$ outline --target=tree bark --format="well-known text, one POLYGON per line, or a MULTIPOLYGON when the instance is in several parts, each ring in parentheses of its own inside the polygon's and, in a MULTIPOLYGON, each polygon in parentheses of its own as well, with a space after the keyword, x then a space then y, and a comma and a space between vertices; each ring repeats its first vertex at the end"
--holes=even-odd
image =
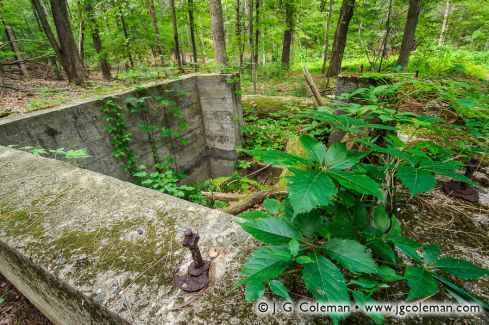
POLYGON ((157 51, 161 61, 163 61, 163 52, 162 48, 160 32, 158 24, 158 21, 155 8, 154 1, 155 0, 149 0, 148 5, 148 11, 150 15, 152 18, 153 27, 154 27, 157 46, 157 51))
POLYGON ((340 73, 341 65, 345 48, 348 31, 348 27, 352 17, 353 16, 355 0, 343 0, 342 6, 340 12, 340 16, 338 20, 333 44, 333 48, 328 73, 328 77, 336 76, 340 73))
POLYGON ((169 0, 170 9, 172 17, 172 24, 174 43, 174 52, 175 58, 177 61, 177 63, 179 70, 183 70, 182 66, 182 62, 181 60, 179 44, 178 29, 176 15, 175 5, 175 1, 173 0, 169 0))
POLYGON ((0 0, 0 11, 2 22, 4 26, 8 42, 9 42, 15 57, 16 61, 19 61, 18 65, 21 73, 24 79, 30 79, 30 74, 28 70, 23 57, 14 32, 3 13, 3 4, 0 0))
POLYGON ((80 58, 74 39, 69 17, 66 0, 50 0, 51 8, 59 42, 57 42, 52 32, 48 22, 46 13, 39 0, 31 0, 33 5, 37 12, 43 29, 55 52, 59 62, 60 62, 67 76, 69 82, 78 85, 84 85, 86 81, 86 73, 80 58))
POLYGON ((286 28, 284 32, 283 40, 282 55, 282 65, 288 68, 290 64, 290 58, 291 46, 293 38, 294 28, 294 4, 292 0, 286 0, 285 5, 285 18, 286 28))
POLYGON ((414 46, 414 39, 416 28, 418 21, 421 9, 421 0, 410 0, 408 12, 401 46, 398 62, 397 64, 405 68, 408 65, 411 52, 414 46))
POLYGON ((95 49, 97 53, 100 66, 104 79, 108 81, 112 80, 111 71, 110 65, 107 60, 107 54, 103 52, 103 47, 101 39, 97 21, 95 15, 92 2, 94 0, 86 0, 85 5, 85 9, 87 13, 88 20, 90 24, 91 33, 95 49))
POLYGON ((255 8, 255 43, 254 50, 255 48, 254 55, 254 64, 256 65, 258 64, 259 48, 260 21, 260 10, 259 12, 260 6, 260 0, 254 0, 256 1, 255 8))
POLYGON ((79 28, 79 40, 78 45, 79 55, 82 63, 84 66, 84 52, 85 36, 84 32, 85 28, 85 23, 83 17, 80 17, 79 28))
POLYGON ((243 48, 242 35, 241 14, 241 5, 240 0, 236 0, 236 34, 237 42, 239 57, 239 65, 240 73, 244 72, 243 71, 243 48))
POLYGON ((326 63, 328 58, 329 46, 329 39, 330 25, 332 13, 332 10, 333 0, 329 0, 329 8, 326 22, 325 26, 325 30, 324 51, 323 58, 322 71, 323 76, 326 72, 326 63))
POLYGON ((198 63, 197 50, 195 38, 195 33, 194 12, 194 1, 192 0, 188 0, 188 7, 190 30, 190 35, 192 50, 194 66, 195 71, 197 71, 198 66, 197 65, 198 63))
POLYGON ((450 1, 448 0, 446 0, 445 6, 444 13, 441 30, 438 45, 440 45, 440 46, 445 44, 446 33, 448 26, 448 20, 450 13, 450 1))
POLYGON ((257 77, 255 57, 255 51, 258 49, 255 49, 254 38, 253 39, 254 33, 254 28, 253 5, 253 0, 249 0, 248 5, 248 9, 249 29, 249 33, 250 55, 250 61, 252 76, 252 86, 253 88, 252 93, 255 94, 256 92, 256 81, 257 77))
POLYGON ((210 0, 210 7, 211 23, 212 35, 214 47, 214 54, 218 72, 223 72, 224 68, 227 63, 226 47, 225 40, 224 28, 222 7, 221 0, 210 0))
POLYGON ((117 0, 116 4, 118 9, 119 15, 119 16, 123 30, 125 41, 124 39, 128 60, 131 67, 132 68, 134 68, 134 64, 131 51, 130 48, 130 41, 128 32, 124 17, 124 15, 119 0, 117 0))

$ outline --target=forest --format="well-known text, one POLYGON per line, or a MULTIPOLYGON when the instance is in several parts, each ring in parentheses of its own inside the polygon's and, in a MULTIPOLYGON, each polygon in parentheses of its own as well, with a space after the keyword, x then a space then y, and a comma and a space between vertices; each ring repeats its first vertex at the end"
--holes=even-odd
MULTIPOLYGON (((231 290, 240 296, 228 304, 245 304, 254 311, 261 301, 297 302, 307 298, 324 304, 351 304, 357 311, 334 310, 314 317, 296 312, 291 319, 286 313, 266 319, 272 323, 395 324, 487 324, 489 320, 489 22, 489 0, 43 0, 0 0, 0 145, 59 160, 84 168, 84 161, 98 158, 88 149, 2 143, 2 127, 23 116, 92 99, 103 103, 99 111, 114 158, 134 184, 230 214, 254 244, 243 243, 239 275, 231 290), (236 87, 243 115, 215 121, 221 128, 238 125, 242 142, 232 150, 237 157, 232 174, 189 183, 175 162, 176 154, 158 151, 156 141, 174 141, 179 148, 192 148, 187 136, 192 124, 179 104, 192 94, 178 88, 170 97, 148 94, 149 84, 182 80, 189 74, 224 76, 229 87, 236 87), (404 317, 369 307, 395 303, 404 304, 433 303, 472 307, 471 311, 413 313, 404 317), (148 138, 155 164, 141 163, 135 131, 148 138), (157 109, 174 119, 176 125, 162 127, 151 122, 150 112, 157 109), (107 95, 130 90, 138 94, 121 105, 107 95), (142 124, 132 126, 128 116, 136 116, 142 124)), ((51 324, 49 320, 25 299, 5 275, 0 274, 0 315, 10 324, 51 324)), ((11 223, 8 212, 2 218, 2 190, 0 186, 0 225, 11 223)), ((255 324, 255 319, 243 318, 241 324, 255 324)), ((54 138, 59 134, 46 127, 46 134, 54 138)))

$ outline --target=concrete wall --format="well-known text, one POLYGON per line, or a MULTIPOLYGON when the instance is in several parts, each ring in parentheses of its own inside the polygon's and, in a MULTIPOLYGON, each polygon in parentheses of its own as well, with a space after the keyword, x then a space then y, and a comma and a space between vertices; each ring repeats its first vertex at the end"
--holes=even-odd
POLYGON ((251 305, 246 304, 241 290, 231 290, 239 278, 239 269, 254 244, 235 222, 233 216, 150 190, 97 173, 75 167, 65 162, 37 157, 25 152, 0 146, 0 272, 10 281, 55 324, 188 324, 259 323, 251 305), (209 259, 207 251, 213 247, 219 254, 213 261, 210 272, 211 284, 206 290, 197 294, 188 294, 177 288, 173 281, 173 274, 183 265, 188 265, 192 259, 188 250, 182 247, 183 231, 189 227, 201 235, 200 246, 204 258, 209 259))
MULTIPOLYGON (((154 161, 148 134, 138 128, 142 121, 141 114, 131 113, 125 108, 128 99, 146 96, 159 96, 176 101, 183 114, 183 119, 191 125, 184 133, 183 138, 188 140, 189 144, 185 145, 174 139, 165 139, 155 134, 156 145, 160 158, 175 156, 177 169, 187 174, 187 182, 199 181, 207 178, 228 175, 232 172, 237 156, 234 149, 241 144, 240 122, 242 118, 241 100, 239 93, 239 81, 235 82, 237 76, 226 74, 211 74, 201 75, 193 74, 177 80, 150 85, 141 90, 118 93, 96 100, 86 101, 22 115, 0 119, 0 145, 12 145, 41 147, 47 149, 54 149, 63 147, 68 150, 85 148, 92 157, 81 162, 84 168, 124 180, 130 180, 129 174, 122 169, 122 163, 114 158, 112 140, 106 131, 107 124, 101 111, 107 100, 112 100, 124 109, 124 119, 130 127, 132 138, 132 146, 141 164, 152 166, 154 161), (188 93, 184 95, 179 94, 180 89, 188 93)), ((180 119, 174 118, 169 111, 149 104, 149 123, 160 127, 171 127, 175 129, 180 119)))

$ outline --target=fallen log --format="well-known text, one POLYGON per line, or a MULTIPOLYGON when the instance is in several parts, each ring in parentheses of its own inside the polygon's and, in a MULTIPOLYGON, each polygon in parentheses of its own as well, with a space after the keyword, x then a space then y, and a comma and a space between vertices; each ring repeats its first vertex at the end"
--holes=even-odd
POLYGON ((270 198, 277 198, 284 197, 289 193, 285 192, 261 191, 259 192, 252 193, 247 196, 241 200, 221 210, 222 211, 233 215, 237 215, 249 209, 258 204, 261 204, 265 199, 270 198))
POLYGON ((204 197, 215 200, 230 201, 237 201, 248 195, 245 194, 233 193, 213 192, 201 192, 204 197))

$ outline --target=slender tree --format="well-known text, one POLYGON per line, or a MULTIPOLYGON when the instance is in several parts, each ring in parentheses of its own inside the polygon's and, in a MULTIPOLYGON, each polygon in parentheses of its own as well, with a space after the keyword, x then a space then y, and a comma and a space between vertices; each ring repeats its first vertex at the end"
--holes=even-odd
POLYGON ((389 0, 387 17, 386 22, 386 26, 385 33, 382 44, 381 55, 380 60, 379 67, 378 71, 380 72, 382 68, 383 59, 385 58, 386 54, 388 38, 389 38, 391 26, 390 25, 391 21, 392 5, 393 0, 389 0))
POLYGON ((25 63, 22 53, 18 44, 17 39, 14 32, 12 28, 8 22, 4 10, 2 1, 0 0, 0 17, 2 21, 6 33, 7 39, 13 52, 21 73, 24 79, 30 79, 30 74, 25 63))
POLYGON ((257 77, 256 68, 257 68, 255 60, 255 50, 258 51, 255 47, 254 34, 253 30, 254 26, 253 9, 253 0, 249 0, 248 5, 249 36, 250 52, 250 64, 252 76, 252 81, 253 93, 256 93, 256 81, 257 77))
POLYGON ((211 24, 212 36, 214 48, 214 54, 218 72, 222 72, 224 67, 227 63, 226 47, 225 40, 224 26, 223 19, 223 14, 221 0, 210 0, 210 8, 211 24))
POLYGON ((157 52, 160 57, 160 60, 164 61, 163 60, 163 53, 161 39, 160 32, 158 24, 158 21, 155 8, 154 0, 148 0, 147 7, 148 7, 148 11, 152 19, 153 26, 155 31, 156 42, 157 48, 157 52))
POLYGON ((446 32, 448 28, 448 21, 450 13, 450 1, 448 0, 446 0, 444 9, 444 13, 443 18, 439 40, 438 44, 440 45, 444 45, 445 44, 446 32))
POLYGON ((131 42, 128 31, 123 12, 122 7, 120 0, 116 0, 116 4, 119 15, 120 20, 123 31, 124 36, 124 40, 126 51, 127 57, 131 68, 134 68, 134 62, 132 57, 131 48, 131 42))
POLYGON ((254 50, 255 48, 254 55, 254 64, 256 65, 258 64, 259 48, 259 44, 260 24, 260 0, 256 0, 255 7, 255 41, 254 50))
POLYGON ((95 48, 102 73, 104 79, 108 81, 112 80, 111 71, 110 66, 107 60, 107 54, 103 49, 103 47, 101 39, 97 20, 94 12, 92 0, 85 0, 85 11, 86 11, 93 42, 95 48))
POLYGON ((293 39, 294 27, 294 20, 295 8, 293 0, 285 0, 285 20, 286 28, 284 32, 283 40, 282 53, 282 65, 288 68, 290 63, 290 57, 291 47, 293 39))
POLYGON ((86 81, 86 73, 80 58, 74 39, 70 22, 66 0, 50 0, 51 9, 59 42, 59 44, 51 30, 44 7, 41 5, 40 0, 31 0, 40 20, 43 29, 56 54, 58 60, 61 64, 67 76, 69 82, 78 85, 84 85, 86 81))
POLYGON ((322 70, 322 74, 325 74, 326 70, 326 63, 328 58, 329 46, 329 39, 330 25, 332 13, 332 10, 333 0, 329 0, 329 6, 328 13, 325 26, 325 31, 324 48, 323 59, 322 70))
POLYGON ((173 0, 169 0, 170 9, 172 17, 172 24, 174 43, 174 55, 177 62, 178 68, 183 71, 182 64, 180 53, 179 43, 178 30, 176 14, 175 5, 175 1, 173 0))
POLYGON ((340 71, 347 38, 349 24, 353 15, 354 10, 355 0, 343 0, 337 25, 333 44, 333 48, 328 73, 328 77, 332 77, 338 75, 340 71))
POLYGON ((195 33, 194 12, 194 1, 192 0, 188 0, 188 11, 189 17, 190 37, 193 57, 194 67, 195 71, 197 71, 198 58, 197 55, 197 50, 195 38, 195 33))
POLYGON ((421 9, 421 0, 410 0, 408 12, 401 46, 398 62, 398 65, 405 67, 408 65, 411 52, 414 46, 414 39, 416 28, 418 21, 421 9))

